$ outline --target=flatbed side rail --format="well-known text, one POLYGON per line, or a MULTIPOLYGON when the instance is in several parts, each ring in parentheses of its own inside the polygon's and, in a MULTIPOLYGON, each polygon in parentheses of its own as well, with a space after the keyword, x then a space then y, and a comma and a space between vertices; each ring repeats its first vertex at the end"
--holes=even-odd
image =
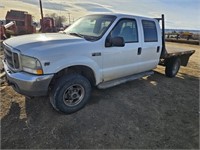
POLYGON ((187 66, 190 56, 196 51, 194 50, 189 50, 191 51, 186 51, 174 53, 167 53, 164 58, 161 58, 159 64, 159 65, 166 66, 166 62, 169 60, 174 58, 175 57, 180 59, 181 61, 181 66, 187 66))

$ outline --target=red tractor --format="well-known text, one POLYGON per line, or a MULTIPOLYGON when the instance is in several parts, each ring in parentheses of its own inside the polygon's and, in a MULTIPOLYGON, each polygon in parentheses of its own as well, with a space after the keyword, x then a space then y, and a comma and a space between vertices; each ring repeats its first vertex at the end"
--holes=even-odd
POLYGON ((37 27, 33 26, 32 21, 32 15, 28 14, 28 12, 15 10, 11 10, 7 12, 6 17, 6 23, 8 23, 12 21, 15 21, 16 27, 14 30, 13 26, 9 28, 8 29, 8 30, 12 30, 14 31, 14 35, 20 35, 27 34, 31 34, 36 32, 36 28, 37 27))
POLYGON ((49 32, 56 32, 55 22, 53 18, 49 17, 45 17, 42 19, 40 19, 40 23, 41 27, 40 31, 44 33, 49 32))

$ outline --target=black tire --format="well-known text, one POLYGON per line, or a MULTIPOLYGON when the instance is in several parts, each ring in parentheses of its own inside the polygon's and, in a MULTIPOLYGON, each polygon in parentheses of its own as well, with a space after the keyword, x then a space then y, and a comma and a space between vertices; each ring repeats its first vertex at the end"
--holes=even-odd
POLYGON ((181 61, 180 58, 175 57, 173 58, 168 59, 166 63, 165 74, 167 77, 172 77, 170 78, 175 77, 179 70, 181 65, 181 61))
POLYGON ((70 74, 62 77, 57 80, 56 83, 51 91, 50 96, 50 101, 52 105, 55 109, 65 113, 68 114, 73 113, 79 110, 84 107, 87 103, 90 97, 91 93, 91 85, 88 79, 78 74, 70 74))

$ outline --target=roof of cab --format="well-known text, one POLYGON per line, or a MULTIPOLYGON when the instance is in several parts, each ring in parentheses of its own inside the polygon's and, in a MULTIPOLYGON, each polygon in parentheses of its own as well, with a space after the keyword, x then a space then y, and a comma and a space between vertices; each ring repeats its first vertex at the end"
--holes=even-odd
POLYGON ((103 12, 99 13, 100 12, 96 13, 92 13, 87 15, 93 15, 97 14, 102 15, 113 15, 120 18, 131 18, 131 17, 143 19, 147 19, 156 20, 155 18, 146 17, 134 15, 135 14, 129 14, 121 13, 111 12, 107 13, 109 12, 101 13, 103 12))

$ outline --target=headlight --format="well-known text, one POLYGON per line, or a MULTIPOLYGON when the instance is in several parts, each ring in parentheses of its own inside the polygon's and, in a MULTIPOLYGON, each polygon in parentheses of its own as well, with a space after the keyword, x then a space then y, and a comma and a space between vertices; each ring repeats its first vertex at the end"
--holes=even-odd
POLYGON ((38 59, 31 57, 23 55, 21 55, 21 59, 22 69, 27 72, 40 75, 44 73, 43 72, 41 64, 38 59))

